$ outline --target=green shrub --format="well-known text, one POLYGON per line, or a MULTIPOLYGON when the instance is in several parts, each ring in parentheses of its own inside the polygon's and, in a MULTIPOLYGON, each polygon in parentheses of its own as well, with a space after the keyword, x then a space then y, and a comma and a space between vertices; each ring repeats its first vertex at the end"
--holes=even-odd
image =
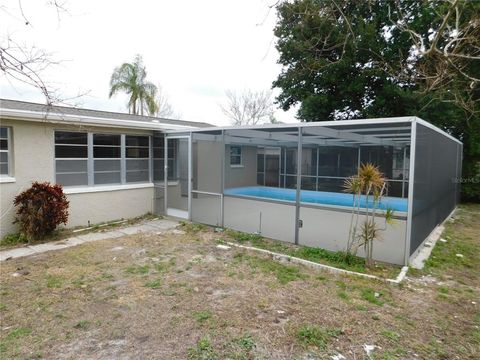
POLYGON ((61 185, 55 184, 34 182, 30 188, 15 197, 13 205, 17 206, 16 217, 14 223, 19 223, 21 232, 29 238, 34 239, 42 238, 51 233, 62 223, 66 224, 68 220, 68 209, 69 203, 64 193, 61 185))
POLYGON ((4 237, 0 242, 0 245, 8 246, 9 245, 15 245, 23 243, 28 243, 28 238, 25 234, 21 233, 16 233, 14 234, 9 234, 4 237))

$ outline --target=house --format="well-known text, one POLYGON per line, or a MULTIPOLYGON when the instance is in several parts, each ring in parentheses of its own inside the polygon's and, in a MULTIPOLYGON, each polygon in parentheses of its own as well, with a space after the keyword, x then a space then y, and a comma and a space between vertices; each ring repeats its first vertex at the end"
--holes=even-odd
POLYGON ((408 263, 435 228, 449 216, 459 202, 462 155, 462 142, 418 117, 406 117, 289 124, 270 124, 246 127, 214 127, 203 124, 59 107, 47 108, 41 105, 21 102, 2 101, 2 175, 1 179, 2 232, 15 231, 10 223, 13 217, 12 201, 14 196, 34 180, 45 180, 62 184, 70 202, 70 226, 85 225, 122 218, 127 218, 150 212, 188 219, 196 222, 259 234, 278 240, 336 251, 344 250, 349 232, 352 208, 357 207, 365 218, 366 209, 373 207, 372 199, 362 198, 355 204, 353 195, 343 192, 345 179, 357 173, 359 166, 364 163, 375 163, 387 179, 388 195, 377 204, 377 224, 381 228, 382 238, 375 244, 373 259, 400 265, 408 263), (394 224, 387 223, 387 215, 393 212, 394 224))
POLYGON ((1 139, 0 160, 1 225, 0 230, 1 237, 17 229, 13 224, 15 210, 12 203, 15 195, 29 187, 33 181, 45 181, 61 183, 70 202, 68 227, 81 226, 124 218, 136 217, 155 210, 155 181, 163 180, 163 133, 169 130, 189 130, 194 128, 212 126, 204 123, 164 119, 126 114, 58 106, 48 107, 41 104, 1 99, 0 104, 1 139), (153 169, 153 162, 161 167, 153 169))

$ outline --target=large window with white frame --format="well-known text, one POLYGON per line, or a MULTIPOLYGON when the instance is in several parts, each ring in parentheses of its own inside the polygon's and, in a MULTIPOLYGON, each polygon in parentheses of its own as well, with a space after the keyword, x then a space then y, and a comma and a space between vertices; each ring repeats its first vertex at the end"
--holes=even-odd
POLYGON ((12 174, 10 169, 11 165, 11 133, 10 128, 6 127, 0 127, 0 176, 8 176, 12 174))
POLYGON ((55 152, 56 182, 66 186, 81 186, 114 185, 130 183, 143 183, 151 181, 151 140, 149 135, 132 135, 63 131, 55 131, 55 152))

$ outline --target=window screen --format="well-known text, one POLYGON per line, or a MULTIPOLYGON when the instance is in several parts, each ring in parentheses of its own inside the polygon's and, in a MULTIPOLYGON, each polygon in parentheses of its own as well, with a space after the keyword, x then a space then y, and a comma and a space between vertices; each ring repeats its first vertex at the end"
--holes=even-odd
POLYGON ((121 135, 105 134, 93 134, 93 147, 94 169, 94 184, 116 184, 121 183, 121 135))
POLYGON ((77 132, 71 132, 57 131, 55 134, 55 155, 56 177, 56 182, 65 186, 79 186, 88 185, 88 137, 87 133, 77 132))
POLYGON ((138 136, 126 135, 126 183, 135 182, 144 182, 149 181, 149 136, 138 136))
POLYGON ((10 128, 4 127, 0 127, 0 175, 9 175, 10 173, 9 168, 10 158, 9 129, 10 128))
POLYGON ((150 137, 145 135, 99 134, 94 134, 85 132, 55 131, 55 148, 56 182, 65 186, 87 186, 143 182, 150 182, 150 137))

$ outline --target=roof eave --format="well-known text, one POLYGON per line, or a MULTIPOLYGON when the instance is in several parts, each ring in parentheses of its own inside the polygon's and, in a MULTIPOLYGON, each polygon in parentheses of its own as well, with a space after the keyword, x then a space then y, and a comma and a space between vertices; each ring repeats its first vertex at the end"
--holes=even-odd
POLYGON ((141 129, 163 131, 189 131, 196 128, 191 126, 167 124, 163 123, 133 121, 131 120, 123 120, 85 116, 81 116, 49 112, 41 112, 3 108, 0 108, 0 118, 24 121, 45 122, 53 123, 72 124, 121 128, 141 129))

